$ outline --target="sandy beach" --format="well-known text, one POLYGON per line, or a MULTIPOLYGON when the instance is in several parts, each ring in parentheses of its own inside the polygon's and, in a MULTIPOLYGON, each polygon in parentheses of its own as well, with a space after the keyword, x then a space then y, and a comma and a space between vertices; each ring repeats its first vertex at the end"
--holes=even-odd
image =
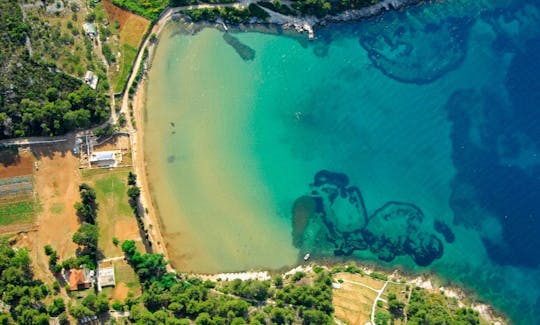
MULTIPOLYGON (((144 209, 142 213, 145 224, 149 231, 150 240, 152 244, 153 253, 163 254, 167 260, 170 260, 166 245, 161 232, 161 227, 158 214, 151 196, 149 183, 145 165, 143 140, 144 132, 142 131, 144 127, 145 91, 146 81, 143 79, 140 83, 137 91, 133 99, 133 108, 137 130, 131 133, 135 135, 132 139, 132 158, 134 163, 134 167, 138 182, 141 189, 140 203, 144 209)), ((168 264, 169 271, 173 271, 172 265, 168 264)))

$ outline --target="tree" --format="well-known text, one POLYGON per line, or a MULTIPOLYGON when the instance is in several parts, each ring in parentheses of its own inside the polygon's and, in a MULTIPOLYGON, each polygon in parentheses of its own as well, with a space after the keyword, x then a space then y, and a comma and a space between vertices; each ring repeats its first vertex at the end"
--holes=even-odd
POLYGON ((378 325, 388 325, 388 322, 390 318, 390 316, 388 313, 381 311, 377 311, 375 315, 375 324, 378 325))
POLYGON ((75 208, 79 217, 80 217, 82 221, 90 223, 95 225, 97 215, 97 211, 98 207, 96 200, 96 194, 94 190, 88 185, 84 183, 79 185, 79 189, 81 200, 82 201, 75 204, 75 208))
POLYGON ((52 305, 51 305, 47 308, 48 314, 54 317, 58 316, 65 311, 65 307, 64 300, 61 298, 57 298, 59 299, 54 299, 52 305))
POLYGON ((132 259, 134 255, 137 251, 135 244, 135 241, 131 240, 127 240, 123 242, 121 246, 122 250, 128 259, 128 260, 132 259))
POLYGON ((292 317, 287 309, 279 307, 278 307, 271 309, 270 317, 272 322, 278 324, 285 324, 289 323, 292 319, 292 317))
POLYGON ((73 236, 73 242, 79 245, 84 246, 91 252, 97 252, 97 246, 99 234, 98 228, 94 225, 88 223, 84 223, 77 231, 73 236))
POLYGON ((130 171, 128 175, 128 185, 132 186, 136 185, 137 178, 135 173, 134 175, 134 173, 130 171))
POLYGON ((48 256, 50 256, 52 253, 53 255, 54 249, 49 245, 45 245, 44 248, 45 254, 48 256))
POLYGON ((133 200, 137 200, 139 198, 140 194, 140 188, 136 186, 133 186, 129 188, 127 192, 129 198, 133 200))
POLYGON ((315 325, 319 324, 321 325, 326 324, 330 324, 331 320, 329 316, 321 311, 317 310, 306 310, 302 315, 304 325, 308 325, 312 324, 315 325))
POLYGON ((72 306, 69 310, 70 313, 74 318, 79 319, 80 319, 86 316, 91 316, 95 315, 95 313, 87 307, 82 305, 75 305, 77 306, 72 306))
POLYGON ((404 302, 398 300, 395 294, 389 294, 388 297, 388 302, 389 310, 393 318, 402 318, 404 310, 405 304, 404 302))
POLYGON ((208 313, 204 312, 205 313, 200 313, 195 320, 195 324, 200 325, 214 325, 215 323, 212 319, 208 313))

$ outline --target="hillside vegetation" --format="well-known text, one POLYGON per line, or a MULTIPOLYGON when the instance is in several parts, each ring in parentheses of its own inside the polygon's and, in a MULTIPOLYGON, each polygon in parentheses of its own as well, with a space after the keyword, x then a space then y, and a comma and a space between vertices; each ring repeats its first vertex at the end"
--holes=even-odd
POLYGON ((151 20, 156 20, 159 16, 162 11, 170 4, 170 0, 111 0, 116 5, 131 11, 137 14, 147 18, 151 20))
POLYGON ((0 0, 0 66, 0 139, 5 138, 31 136, 48 136, 59 135, 78 128, 85 128, 105 121, 108 116, 107 100, 104 95, 91 89, 79 80, 58 70, 53 62, 45 62, 39 58, 30 56, 31 47, 28 36, 33 26, 24 21, 21 8, 15 0, 0 0))

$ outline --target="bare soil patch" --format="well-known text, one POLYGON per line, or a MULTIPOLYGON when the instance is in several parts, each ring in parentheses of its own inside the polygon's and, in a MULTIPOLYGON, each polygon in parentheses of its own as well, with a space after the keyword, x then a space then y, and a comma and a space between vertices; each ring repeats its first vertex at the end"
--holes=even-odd
POLYGON ((8 149, 0 150, 0 178, 7 178, 31 174, 33 173, 34 165, 34 157, 31 152, 26 150, 8 149))
POLYGON ((81 182, 81 176, 79 170, 79 159, 71 154, 70 150, 64 151, 53 149, 40 153, 38 162, 39 168, 35 173, 35 188, 37 192, 42 206, 37 218, 38 227, 32 251, 32 257, 36 266, 37 273, 41 273, 40 278, 45 279, 53 277, 48 269, 48 259, 44 252, 43 247, 49 243, 58 253, 61 260, 75 255, 76 246, 72 241, 72 235, 78 229, 80 224, 73 204, 80 200, 78 187, 81 182))
MULTIPOLYGON (((342 282, 340 288, 333 289, 333 305, 335 309, 335 316, 339 319, 344 321, 347 323, 352 325, 356 324, 363 325, 370 321, 371 307, 377 295, 375 291, 360 285, 352 283, 342 282)), ((335 279, 345 279, 357 283, 363 283, 378 290, 381 286, 376 283, 372 283, 370 280, 380 282, 380 281, 356 274, 342 273, 336 275, 335 279)))
POLYGON ((374 279, 368 276, 367 275, 363 276, 357 274, 345 273, 339 273, 337 274, 336 275, 336 279, 341 279, 349 281, 357 282, 362 283, 376 290, 377 290, 381 289, 384 284, 384 282, 380 280, 374 279))
POLYGON ((112 300, 116 300, 123 301, 127 298, 129 291, 129 289, 126 284, 122 282, 115 286, 115 287, 112 292, 111 296, 110 296, 112 300))
POLYGON ((124 43, 137 48, 150 24, 149 20, 116 6, 108 1, 104 1, 103 4, 107 14, 111 22, 118 21, 119 25, 120 43, 124 43))

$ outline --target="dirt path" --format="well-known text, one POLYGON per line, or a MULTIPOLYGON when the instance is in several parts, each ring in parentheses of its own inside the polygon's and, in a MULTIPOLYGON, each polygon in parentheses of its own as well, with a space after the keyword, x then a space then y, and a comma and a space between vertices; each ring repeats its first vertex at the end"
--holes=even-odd
POLYGON ((383 287, 379 290, 377 295, 373 302, 371 313, 371 323, 372 325, 376 324, 375 321, 375 311, 377 306, 377 302, 380 300, 384 300, 380 298, 383 293, 385 289, 388 284, 388 281, 385 281, 383 287))

